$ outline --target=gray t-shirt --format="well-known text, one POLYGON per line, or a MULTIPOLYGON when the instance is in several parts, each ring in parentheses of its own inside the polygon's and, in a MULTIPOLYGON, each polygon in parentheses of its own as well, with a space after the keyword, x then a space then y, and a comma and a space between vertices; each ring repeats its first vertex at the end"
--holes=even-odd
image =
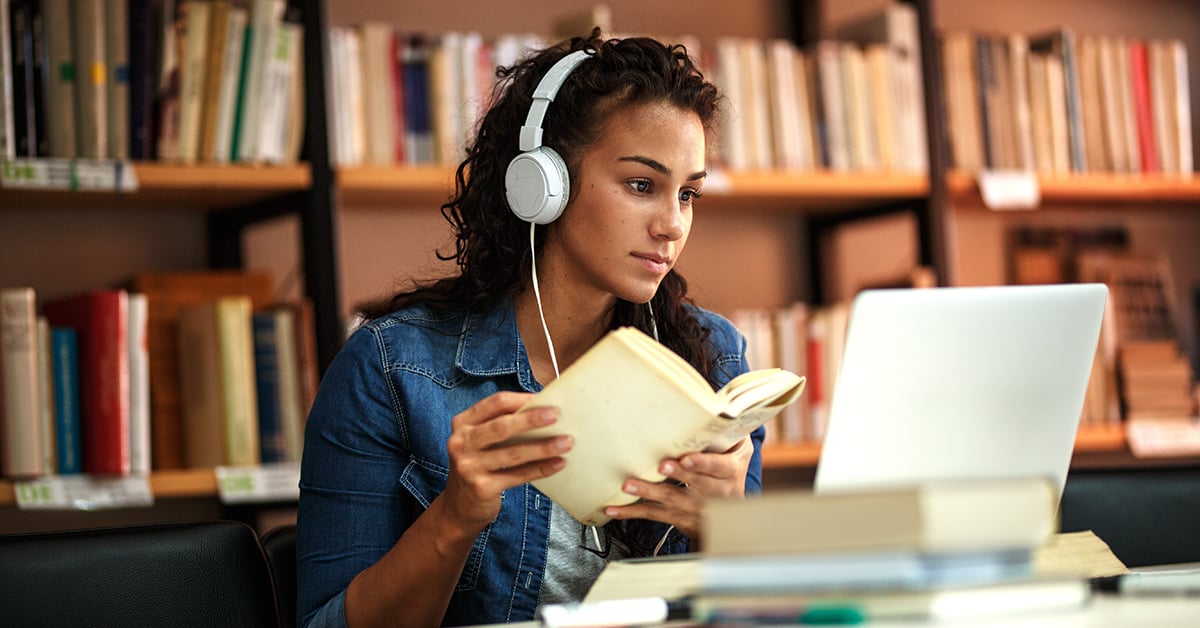
MULTIPOLYGON (((539 606, 577 602, 581 601, 606 564, 606 560, 581 546, 586 543, 587 548, 596 549, 593 531, 583 526, 555 502, 551 511, 547 566, 538 601, 539 606)), ((618 560, 627 556, 627 551, 618 543, 612 542, 608 560, 618 560)), ((600 540, 604 541, 606 533, 601 528, 598 532, 600 540)))

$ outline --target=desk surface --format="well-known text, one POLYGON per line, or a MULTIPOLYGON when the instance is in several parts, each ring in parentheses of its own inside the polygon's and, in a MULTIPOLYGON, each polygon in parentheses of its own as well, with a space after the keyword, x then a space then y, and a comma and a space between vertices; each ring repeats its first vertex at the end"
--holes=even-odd
MULTIPOLYGON (((874 626, 936 626, 940 628, 1009 628, 1017 624, 1022 628, 1125 628, 1159 626, 1200 626, 1200 597, 1141 597, 1097 594, 1086 608, 1080 610, 1034 615, 1013 615, 986 620, 958 621, 901 621, 869 622, 858 625, 867 628, 874 626)), ((525 622, 517 624, 508 624, 507 627, 536 628, 541 625, 536 622, 525 622)), ((689 624, 672 622, 669 626, 684 626, 689 624)))

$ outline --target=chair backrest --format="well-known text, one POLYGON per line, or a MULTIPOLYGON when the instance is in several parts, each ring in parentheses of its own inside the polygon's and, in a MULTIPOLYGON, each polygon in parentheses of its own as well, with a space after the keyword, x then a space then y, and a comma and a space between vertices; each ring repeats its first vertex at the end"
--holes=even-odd
POLYGON ((1117 557, 1129 567, 1200 561, 1200 468, 1164 468, 1128 470, 1074 470, 1069 474, 1061 503, 1060 518, 1061 529, 1065 532, 1091 530, 1107 543, 1117 557))
POLYGON ((293 628, 296 624, 297 580, 296 545, 296 525, 277 526, 262 536, 261 542, 269 563, 275 586, 281 625, 285 628, 293 628))
POLYGON ((254 530, 245 524, 232 521, 209 521, 189 523, 157 524, 0 536, 0 592, 0 626, 279 626, 279 621, 269 567, 254 530))

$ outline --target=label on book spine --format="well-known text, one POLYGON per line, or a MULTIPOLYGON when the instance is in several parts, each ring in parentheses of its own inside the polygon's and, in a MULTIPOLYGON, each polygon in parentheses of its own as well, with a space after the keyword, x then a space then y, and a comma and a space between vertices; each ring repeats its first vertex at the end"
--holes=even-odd
POLYGON ((1013 210, 1030 210, 1037 209, 1041 202, 1040 187, 1036 174, 1029 171, 1016 171, 984 170, 977 175, 982 200, 987 208, 998 211, 1013 210))
POLYGON ((219 498, 225 504, 298 500, 299 496, 299 486, 300 468, 299 463, 280 463, 255 466, 243 466, 239 467, 221 466, 216 468, 219 498))
POLYGON ((15 483, 14 487, 18 508, 25 510, 92 510, 153 505, 153 496, 147 476, 130 476, 109 478, 84 475, 46 477, 28 481, 15 483))
POLYGON ((44 159, 7 160, 0 167, 0 185, 9 188, 38 189, 47 190, 134 192, 138 185, 134 169, 127 160, 44 159))

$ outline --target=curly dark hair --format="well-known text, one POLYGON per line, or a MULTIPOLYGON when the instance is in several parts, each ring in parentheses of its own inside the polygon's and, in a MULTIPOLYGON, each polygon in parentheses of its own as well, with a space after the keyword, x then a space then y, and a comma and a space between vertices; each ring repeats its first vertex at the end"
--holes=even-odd
MULTIPOLYGON (((714 135, 720 101, 716 87, 705 79, 682 45, 668 45, 649 38, 603 39, 598 28, 587 37, 576 37, 531 54, 510 67, 497 69, 498 82, 491 103, 461 164, 456 169, 454 194, 440 209, 456 235, 453 253, 438 252, 439 259, 457 262, 460 274, 428 282, 394 294, 389 301, 365 308, 363 313, 369 320, 414 304, 463 313, 482 308, 525 289, 530 278, 529 225, 510 210, 503 194, 507 165, 519 152, 519 131, 529 110, 536 85, 554 63, 575 50, 592 50, 594 56, 575 68, 560 89, 543 122, 543 144, 554 149, 563 158, 572 181, 577 181, 582 154, 598 140, 609 117, 630 107, 664 102, 697 114, 708 136, 714 135)), ((709 333, 684 305, 690 303, 685 279, 674 268, 665 276, 651 302, 660 340, 705 375, 711 372, 706 344, 709 333)), ((637 556, 650 554, 656 540, 655 527, 643 522, 611 522, 605 530, 637 556)), ((649 333, 652 325, 645 306, 618 299, 610 318, 609 327, 635 326, 649 333)), ((548 231, 556 228, 553 222, 536 233, 535 250, 541 252, 548 231)))

